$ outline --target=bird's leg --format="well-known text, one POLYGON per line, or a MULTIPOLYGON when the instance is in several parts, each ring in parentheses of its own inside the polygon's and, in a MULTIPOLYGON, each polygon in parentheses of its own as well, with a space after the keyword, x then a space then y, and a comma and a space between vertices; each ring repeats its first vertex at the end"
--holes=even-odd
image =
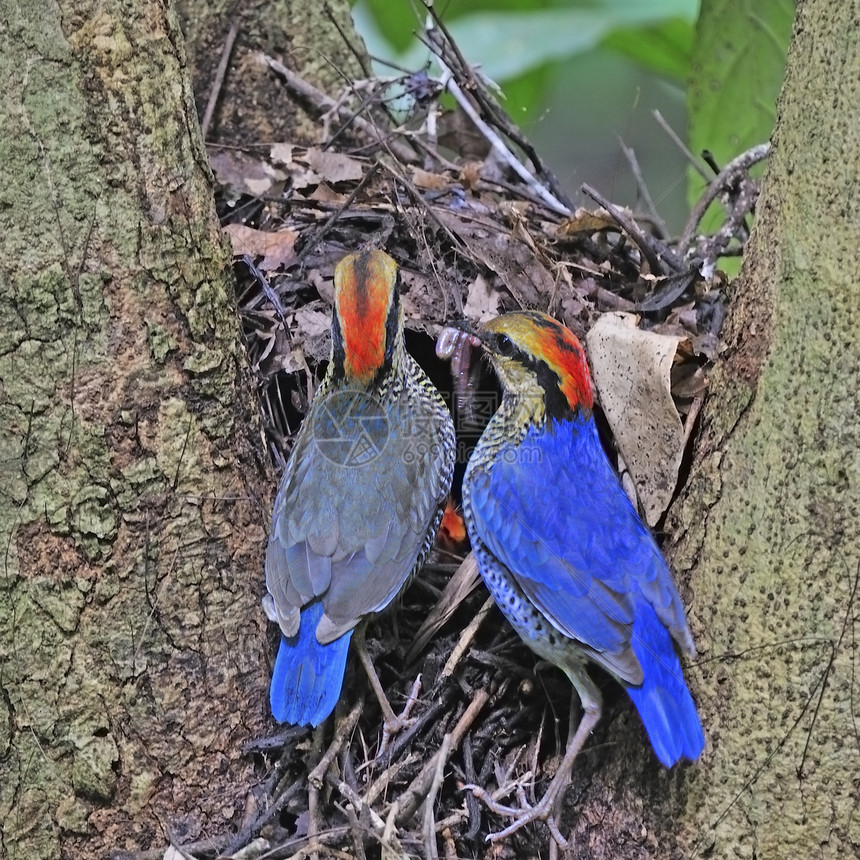
POLYGON ((504 805, 493 799, 484 788, 474 785, 465 786, 491 811, 499 815, 515 819, 509 826, 498 832, 490 834, 487 839, 494 842, 509 836, 531 822, 538 820, 545 820, 554 840, 563 848, 567 847, 567 841, 561 834, 555 821, 564 792, 569 782, 571 770, 575 760, 600 718, 602 709, 602 698, 598 688, 587 675, 584 667, 578 666, 566 670, 579 696, 583 712, 578 728, 569 741, 562 762, 540 801, 533 806, 527 803, 523 792, 519 792, 519 807, 504 805))
POLYGON ((392 737, 409 724, 409 716, 417 700, 421 680, 419 676, 414 683, 404 708, 400 715, 395 714, 383 689, 367 649, 364 624, 360 624, 355 630, 353 640, 359 658, 378 701, 383 715, 383 732, 377 756, 383 753, 387 747, 392 737))

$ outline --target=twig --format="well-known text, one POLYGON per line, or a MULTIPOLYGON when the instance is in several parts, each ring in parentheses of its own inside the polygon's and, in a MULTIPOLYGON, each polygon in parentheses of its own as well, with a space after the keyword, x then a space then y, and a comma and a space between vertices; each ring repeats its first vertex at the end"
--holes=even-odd
POLYGON ((359 193, 370 181, 378 169, 379 164, 375 162, 370 167, 356 186, 342 206, 335 210, 323 224, 310 236, 295 260, 295 265, 299 266, 317 245, 336 221, 348 210, 359 193))
POLYGON ((489 596, 474 617, 463 631, 455 647, 441 672, 441 678, 447 678, 453 675, 457 665, 469 648, 481 624, 494 606, 494 598, 489 596))
POLYGON ((483 134, 498 157, 513 170, 540 200, 553 211, 566 217, 571 216, 571 209, 563 203, 545 187, 537 181, 536 177, 519 161, 505 144, 499 135, 480 115, 455 79, 455 74, 442 56, 443 52, 431 37, 428 45, 435 54, 442 71, 440 83, 454 98, 478 130, 483 134))
MULTIPOLYGON (((399 822, 406 822, 413 816, 422 799, 426 797, 438 764, 438 759, 442 751, 441 748, 425 765, 394 805, 397 809, 396 817, 399 822)), ((489 700, 489 694, 484 690, 479 690, 451 733, 451 740, 446 755, 456 750, 477 716, 489 700)))
POLYGON ((325 774, 332 762, 355 727, 363 707, 363 700, 359 700, 348 714, 337 725, 335 737, 318 764, 308 775, 308 781, 310 785, 321 788, 325 774))
POLYGON ((664 118, 659 110, 653 110, 653 116, 659 125, 688 160, 692 166, 707 183, 711 178, 700 162, 684 143, 681 139, 664 118))
POLYGON ((443 67, 442 83, 455 99, 476 127, 487 139, 493 150, 523 181, 544 204, 553 211, 568 218, 572 213, 570 209, 562 203, 547 189, 541 185, 522 163, 511 152, 498 135, 479 115, 454 79, 449 69, 443 67))
POLYGON ((240 22, 238 17, 236 17, 226 38, 207 103, 201 123, 201 135, 205 142, 209 129, 223 84, 233 49, 239 30, 240 22))
MULTIPOLYGON (((282 77, 288 88, 322 112, 327 112, 337 109, 338 114, 346 108, 339 108, 333 99, 316 88, 275 59, 261 52, 259 56, 261 61, 282 77)), ((376 125, 356 115, 353 122, 354 128, 391 152, 399 160, 408 164, 418 163, 417 155, 407 146, 383 134, 376 125)))
POLYGON ((258 832, 267 824, 279 815, 281 810, 286 804, 299 790, 305 786, 305 777, 301 777, 282 791, 283 779, 273 794, 274 799, 269 808, 247 825, 228 842, 222 853, 226 855, 230 855, 247 843, 253 834, 258 832))
POLYGON ((652 273, 657 275, 668 274, 667 267, 674 272, 680 272, 684 270, 684 266, 675 253, 663 242, 656 238, 647 236, 636 223, 617 207, 587 184, 583 184, 581 190, 604 208, 623 229, 634 243, 638 246, 648 262, 652 273))
POLYGON ((462 82, 495 127, 524 152, 541 181, 545 183, 554 197, 571 211, 574 205, 550 169, 546 166, 531 142, 511 120, 490 93, 483 76, 475 71, 465 58, 432 4, 422 0, 424 7, 433 23, 426 31, 427 41, 422 41, 453 73, 462 82), (441 57, 439 51, 446 56, 441 57))
MULTIPOLYGON (((402 760, 386 768, 365 791, 363 795, 364 800, 368 805, 372 805, 377 799, 381 795, 388 789, 391 784, 400 774, 405 769, 414 765, 417 760, 417 755, 411 753, 402 760)), ((372 760, 369 764, 376 764, 372 760)))
MULTIPOLYGON (((466 804, 470 825, 464 837, 468 840, 474 839, 480 828, 480 807, 478 801, 471 792, 466 792, 466 804)), ((477 782, 474 766, 474 760, 470 733, 464 737, 463 746, 463 755, 465 780, 467 784, 477 782)))
POLYGON ((450 753, 451 733, 446 733, 443 739, 442 745, 437 755, 437 764, 431 785, 426 798, 423 821, 423 834, 428 860, 438 860, 438 848, 436 842, 436 831, 434 817, 434 809, 435 801, 441 787, 444 777, 444 769, 450 753))
POLYGON ((326 774, 326 782, 338 791, 360 814, 364 812, 367 816, 373 828, 379 831, 383 831, 385 827, 385 823, 381 817, 370 806, 364 798, 353 789, 343 780, 339 779, 331 774, 326 774))
POLYGON ((667 231, 665 223, 660 216, 651 197, 637 158, 634 149, 626 145, 619 136, 619 142, 622 152, 626 159, 636 182, 638 191, 645 204, 648 215, 659 232, 658 238, 665 238, 667 231))
POLYGON ((428 725, 435 721, 439 716, 451 703, 454 697, 454 690, 450 688, 442 694, 441 699, 429 706, 413 724, 403 732, 397 736, 395 740, 384 753, 362 766, 359 770, 372 764, 377 767, 386 767, 411 741, 417 735, 428 725))
POLYGON ((690 244, 695 231, 709 206, 725 188, 729 187, 732 182, 744 176, 750 167, 766 158, 769 154, 772 145, 768 142, 751 148, 728 163, 709 185, 705 192, 694 207, 678 242, 678 249, 686 249, 690 244))
POLYGON ((682 450, 686 451, 694 427, 697 419, 705 400, 705 393, 704 391, 695 397, 688 411, 684 425, 682 442, 681 446, 682 450))

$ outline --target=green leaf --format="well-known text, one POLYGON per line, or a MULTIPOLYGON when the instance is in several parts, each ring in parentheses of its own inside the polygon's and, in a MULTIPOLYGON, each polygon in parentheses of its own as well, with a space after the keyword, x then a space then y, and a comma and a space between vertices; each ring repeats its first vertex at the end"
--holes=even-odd
POLYGON ((617 30, 656 25, 685 12, 690 21, 696 5, 688 0, 654 0, 637 4, 621 3, 616 0, 603 0, 586 8, 540 10, 529 12, 474 13, 451 22, 450 27, 453 36, 472 62, 480 63, 485 74, 498 81, 506 80, 554 60, 565 58, 594 49, 617 30))
POLYGON ((646 29, 617 29, 604 40, 604 46, 632 60, 641 66, 679 83, 686 84, 689 75, 694 35, 692 20, 674 19, 646 29))
MULTIPOLYGON (((688 96, 690 149, 696 154, 706 149, 712 153, 719 167, 752 146, 769 139, 775 122, 776 102, 783 75, 794 10, 793 0, 770 0, 764 3, 753 0, 703 0, 696 31, 688 96)), ((704 183, 697 174, 691 177, 689 192, 691 204, 700 196, 704 183)))
MULTIPOLYGON (((506 81, 554 61, 592 50, 620 31, 617 40, 618 49, 652 68, 669 70, 677 77, 682 75, 683 57, 689 53, 690 36, 683 31, 695 17, 699 0, 643 0, 633 3, 628 0, 593 0, 576 6, 524 9, 484 9, 454 17, 458 3, 446 8, 445 21, 454 39, 469 61, 480 66, 484 74, 496 81, 506 81), (670 55, 676 47, 681 51, 680 57, 670 55)), ((371 53, 384 54, 383 42, 392 41, 402 45, 404 26, 417 27, 418 22, 413 18, 411 23, 398 12, 396 19, 379 7, 381 0, 367 0, 354 6, 353 14, 371 53)), ((406 68, 420 68, 427 56, 427 49, 413 42, 411 47, 395 59, 406 68)))

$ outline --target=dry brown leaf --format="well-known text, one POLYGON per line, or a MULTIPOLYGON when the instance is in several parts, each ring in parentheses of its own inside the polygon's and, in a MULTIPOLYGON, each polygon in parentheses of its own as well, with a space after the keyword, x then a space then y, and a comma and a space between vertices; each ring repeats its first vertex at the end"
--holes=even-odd
POLYGON ((417 188, 424 190, 444 190, 450 185, 449 181, 445 176, 418 168, 413 168, 411 172, 412 181, 417 188))
POLYGON ((290 265, 296 258, 294 247, 298 234, 289 228, 270 232, 257 230, 241 224, 228 224, 224 229, 230 239, 235 257, 247 254, 264 258, 258 267, 266 272, 290 265))
POLYGON ((654 527, 664 513, 674 493, 683 452, 683 426, 671 396, 670 383, 673 360, 679 343, 683 338, 643 331, 637 328, 637 316, 625 313, 608 313, 600 316, 586 338, 595 383, 604 412, 611 427, 621 454, 634 481, 648 524, 654 527))
POLYGON ((315 308, 312 305, 320 305, 317 301, 299 309, 292 315, 291 330, 297 331, 308 341, 328 334, 331 327, 331 315, 315 308))
POLYGON ((274 184, 282 181, 286 178, 286 174, 274 168, 270 164, 234 151, 221 151, 213 154, 209 160, 218 183, 232 188, 242 193, 260 196, 270 191, 274 184))
POLYGON ((673 369, 672 376, 672 390, 675 400, 685 400, 690 401, 703 395, 707 388, 707 378, 702 368, 692 361, 687 361, 676 365, 673 369))
MULTIPOLYGON (((287 318, 287 326, 290 332, 293 349, 300 348, 305 356, 317 361, 328 358, 330 346, 330 338, 331 318, 330 314, 321 310, 323 302, 315 301, 298 309, 287 318)), ((295 357, 287 360, 293 363, 295 357)), ((303 362, 299 367, 304 367, 303 362)), ((285 369, 289 369, 285 364, 285 369)))
POLYGON ((433 213, 449 230, 461 238, 473 259, 481 263, 498 276, 522 308, 544 307, 548 296, 552 295, 555 285, 553 277, 525 244, 511 236, 509 232, 500 230, 496 224, 474 220, 466 220, 445 209, 436 206, 433 213))
POLYGON ((497 290, 493 289, 489 281, 481 275, 478 275, 473 283, 469 286, 467 299, 463 309, 465 316, 470 320, 478 322, 484 322, 500 314, 500 303, 502 296, 497 290))
POLYGON ((427 328, 423 321, 434 318, 441 308, 445 309, 444 316, 448 315, 448 299, 444 286, 434 278, 425 275, 419 272, 409 271, 405 268, 400 270, 401 279, 404 289, 401 294, 401 298, 409 328, 414 331, 426 331, 427 328))
POLYGON ((344 206, 348 199, 348 195, 339 193, 333 190, 329 184, 321 180, 312 193, 308 195, 308 199, 319 202, 339 206, 344 206))
POLYGON ((332 184, 344 181, 357 181, 363 178, 365 170, 364 165, 356 159, 336 152, 312 148, 306 152, 303 160, 310 167, 322 178, 332 184))
MULTIPOLYGON (((591 233, 609 229, 620 229, 617 221, 604 209, 592 211, 577 207, 572 217, 559 224, 555 231, 557 236, 561 238, 584 232, 591 233)), ((622 207, 621 211, 633 217, 631 211, 622 207)))

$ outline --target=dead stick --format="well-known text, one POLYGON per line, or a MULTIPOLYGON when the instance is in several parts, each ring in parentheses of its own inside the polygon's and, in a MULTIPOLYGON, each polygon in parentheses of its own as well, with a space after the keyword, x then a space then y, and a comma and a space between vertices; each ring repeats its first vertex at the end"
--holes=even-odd
MULTIPOLYGON (((281 63, 264 53, 260 53, 260 59, 274 71, 282 77, 288 88, 323 112, 336 109, 338 116, 347 109, 339 107, 333 99, 314 87, 281 63)), ((413 164, 418 163, 418 157, 410 148, 384 134, 376 125, 361 117, 355 116, 353 126, 359 131, 385 147, 402 163, 413 164)))
POLYGON ((727 186, 731 180, 746 173, 750 167, 766 158, 770 154, 771 146, 769 142, 751 148, 728 163, 725 167, 709 185, 705 193, 697 202, 693 209, 678 243, 680 250, 688 247, 695 231, 709 206, 727 186))
POLYGON ((438 848, 436 842, 435 824, 433 811, 436 798, 443 782, 445 765, 448 759, 451 741, 451 734, 449 733, 444 736, 442 745, 437 756, 437 764, 429 791, 426 798, 423 822, 423 831, 426 851, 428 860, 438 860, 438 848))
POLYGON ((674 252, 663 242, 652 237, 647 236, 635 222, 589 185, 583 183, 581 190, 604 208, 623 229, 634 243, 639 247, 649 264, 652 274, 659 275, 667 274, 667 268, 675 272, 681 272, 684 268, 682 263, 674 252))
POLYGON ((359 700, 337 727, 335 736, 319 763, 308 775, 308 783, 318 789, 322 787, 324 777, 327 770, 349 736, 358 720, 363 707, 363 701, 359 700))
POLYGON ((201 124, 201 135, 205 142, 226 74, 232 52, 239 29, 239 19, 236 17, 225 41, 216 73, 213 82, 210 94, 201 124))
MULTIPOLYGON (((394 805, 398 808, 396 815, 398 822, 403 823, 411 819, 421 802, 426 797, 438 765, 441 750, 439 750, 426 764, 394 805)), ((458 748, 463 738, 480 712, 489 700, 489 694, 484 690, 479 690, 451 733, 451 741, 446 754, 449 755, 458 748)))

